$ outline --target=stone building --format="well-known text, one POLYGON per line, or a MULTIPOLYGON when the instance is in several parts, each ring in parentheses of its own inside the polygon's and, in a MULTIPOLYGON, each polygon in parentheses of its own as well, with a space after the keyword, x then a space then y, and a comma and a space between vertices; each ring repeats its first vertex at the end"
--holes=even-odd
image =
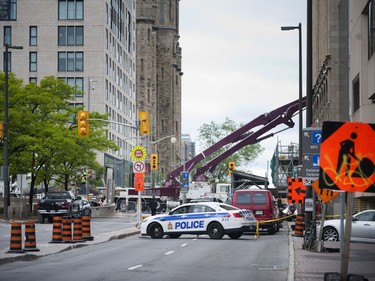
POLYGON ((150 135, 143 136, 142 143, 149 152, 158 154, 159 163, 158 174, 164 177, 181 163, 180 147, 181 145, 181 79, 182 75, 181 64, 181 49, 179 45, 179 0, 137 0, 137 54, 136 58, 137 66, 137 109, 140 111, 147 111, 149 116, 150 128, 150 135), (177 141, 171 144, 171 139, 177 141))
MULTIPOLYGON (((342 0, 334 0, 330 1, 318 0, 312 1, 312 69, 313 87, 312 106, 313 124, 321 128, 324 121, 330 121, 375 123, 375 12, 375 0, 358 0, 354 1, 342 0)), ((362 192, 355 192, 355 210, 375 208, 375 198, 374 193, 362 192)))

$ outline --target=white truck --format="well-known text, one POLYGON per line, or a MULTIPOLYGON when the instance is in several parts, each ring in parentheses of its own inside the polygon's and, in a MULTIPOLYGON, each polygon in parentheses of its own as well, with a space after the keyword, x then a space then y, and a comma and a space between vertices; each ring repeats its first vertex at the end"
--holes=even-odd
MULTIPOLYGON (((155 188, 146 188, 141 193, 141 206, 142 212, 149 211, 149 200, 154 197, 157 201, 158 204, 156 212, 160 213, 177 206, 183 201, 183 194, 179 189, 163 187, 159 187, 155 188)), ((205 198, 215 198, 224 201, 231 195, 231 184, 227 183, 216 183, 213 187, 206 182, 195 182, 190 184, 188 193, 186 193, 186 202, 193 200, 197 200, 205 198)), ((130 211, 136 211, 137 206, 138 192, 133 188, 127 188, 115 187, 114 196, 114 201, 116 205, 116 210, 123 212, 130 211)))
MULTIPOLYGON (((215 198, 225 202, 227 199, 231 194, 231 184, 229 183, 215 183, 212 185, 206 182, 194 182, 189 184, 189 189, 187 193, 186 194, 186 201, 188 202, 192 200, 198 200, 204 198, 215 198)), ((184 195, 181 191, 180 194, 180 200, 183 200, 184 195)))
MULTIPOLYGON (((156 212, 165 212, 167 208, 167 200, 174 198, 178 198, 179 189, 171 188, 161 188, 145 188, 141 193, 141 208, 143 212, 149 209, 149 203, 150 199, 154 197, 158 201, 156 212)), ((133 188, 127 188, 115 187, 114 197, 114 201, 116 205, 116 209, 123 212, 128 211, 136 211, 137 205, 136 203, 138 199, 138 192, 133 188)))

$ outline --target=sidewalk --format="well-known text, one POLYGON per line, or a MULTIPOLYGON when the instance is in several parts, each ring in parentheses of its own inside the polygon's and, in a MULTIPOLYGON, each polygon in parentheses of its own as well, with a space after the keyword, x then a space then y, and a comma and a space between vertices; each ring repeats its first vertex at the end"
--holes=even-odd
MULTIPOLYGON (((305 281, 324 280, 325 273, 341 273, 341 265, 340 242, 324 242, 324 247, 326 251, 319 252, 307 251, 302 248, 303 241, 303 237, 299 237, 290 235, 290 257, 293 269, 294 273, 293 275, 290 271, 288 281, 305 281)), ((349 265, 348 274, 355 274, 366 278, 370 281, 375 281, 375 244, 355 243, 350 243, 349 265)), ((337 279, 328 279, 332 281, 337 279)), ((360 279, 351 279, 354 281, 360 279)), ((291 230, 290 233, 294 233, 291 230)))
POLYGON ((0 265, 6 263, 23 260, 32 260, 40 257, 49 255, 76 248, 83 247, 106 242, 111 240, 118 239, 122 239, 129 236, 139 234, 140 230, 135 227, 131 227, 116 231, 96 234, 92 241, 79 242, 75 243, 39 243, 35 246, 40 251, 29 251, 22 253, 8 253, 9 249, 1 250, 0 255, 0 265))

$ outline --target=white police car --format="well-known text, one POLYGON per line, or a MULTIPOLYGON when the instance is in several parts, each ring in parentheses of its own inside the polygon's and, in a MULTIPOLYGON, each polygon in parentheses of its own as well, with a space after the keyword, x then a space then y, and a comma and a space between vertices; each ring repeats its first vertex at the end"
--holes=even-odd
POLYGON ((190 203, 181 205, 175 208, 167 214, 151 216, 143 220, 141 224, 141 234, 150 236, 155 239, 160 238, 166 235, 172 238, 177 238, 184 234, 208 234, 211 239, 220 239, 226 234, 233 239, 241 237, 244 231, 250 228, 255 229, 256 220, 252 212, 248 210, 242 210, 236 207, 224 203, 214 202, 200 202, 198 203, 190 203))

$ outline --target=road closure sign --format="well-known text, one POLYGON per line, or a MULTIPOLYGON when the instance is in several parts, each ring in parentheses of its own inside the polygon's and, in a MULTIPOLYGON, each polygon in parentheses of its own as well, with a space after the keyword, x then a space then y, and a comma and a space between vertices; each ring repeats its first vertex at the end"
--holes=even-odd
POLYGON ((339 190, 350 192, 375 192, 375 124, 362 123, 356 122, 334 122, 328 121, 323 123, 322 132, 322 141, 320 149, 320 159, 319 182, 320 188, 324 189, 339 190))

